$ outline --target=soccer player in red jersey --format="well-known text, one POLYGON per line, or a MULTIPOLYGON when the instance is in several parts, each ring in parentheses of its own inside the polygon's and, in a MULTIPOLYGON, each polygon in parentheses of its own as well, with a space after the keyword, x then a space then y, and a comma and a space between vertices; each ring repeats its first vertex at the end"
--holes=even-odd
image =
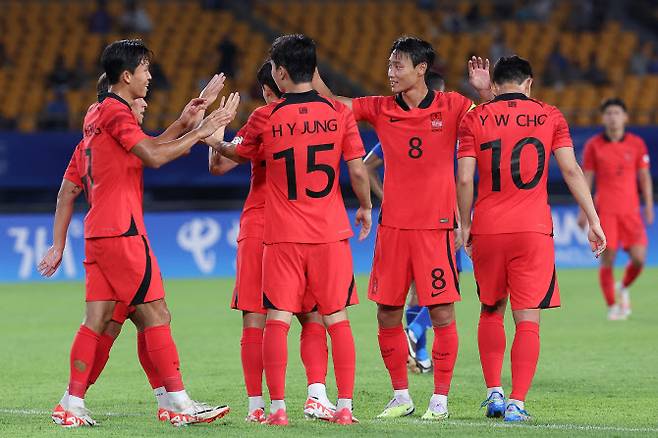
MULTIPOLYGON (((58 224, 53 231, 55 243, 39 263, 39 271, 46 277, 52 276, 61 262, 62 252, 59 248, 64 246, 75 200, 82 190, 82 182, 79 169, 84 169, 85 158, 82 141, 75 150, 65 174, 60 190, 54 224, 58 224)), ((191 130, 204 106, 212 104, 223 87, 225 77, 221 74, 214 76, 201 93, 199 99, 194 99, 186 106, 178 120, 157 138, 158 142, 164 142, 175 138, 177 134, 191 130)), ((109 358, 109 354, 115 340, 118 336, 126 319, 131 318, 134 307, 118 301, 113 310, 112 318, 100 338, 87 386, 94 384, 102 372, 109 358)), ((171 408, 166 390, 149 357, 146 348, 143 330, 138 321, 134 321, 137 331, 138 357, 152 387, 158 404, 157 418, 161 421, 169 421, 171 408)), ((68 404, 68 388, 52 415, 53 421, 59 425, 64 421, 65 408, 68 404)), ((141 126, 147 104, 142 97, 131 102, 131 109, 141 126)), ((97 89, 99 98, 108 93, 109 83, 104 72, 99 79, 97 89)))
POLYGON ((287 335, 292 315, 301 311, 305 295, 311 294, 330 334, 338 395, 337 406, 333 421, 340 424, 353 424, 352 406, 355 366, 354 344, 346 307, 357 302, 349 239, 353 234, 345 209, 338 182, 340 158, 346 161, 352 185, 360 204, 356 214, 356 223, 362 225, 360 239, 366 238, 371 226, 371 205, 367 171, 362 161, 365 151, 351 111, 338 101, 320 96, 313 88, 311 82, 317 64, 315 42, 303 35, 287 35, 275 39, 270 52, 273 77, 278 88, 284 93, 281 99, 254 111, 248 123, 252 127, 240 144, 221 147, 222 155, 239 162, 245 162, 262 154, 267 162, 263 270, 263 303, 268 310, 263 339, 263 362, 271 403, 268 425, 287 425, 288 421, 284 399, 287 358, 287 335))
POLYGON ((529 97, 532 83, 532 68, 526 60, 514 56, 500 59, 494 67, 493 76, 495 98, 468 113, 459 127, 458 164, 458 199, 465 247, 473 261, 481 308, 478 332, 478 342, 482 368, 488 392, 483 406, 487 406, 487 416, 496 417, 504 415, 506 421, 524 421, 530 418, 525 409, 524 402, 535 372, 540 348, 539 332, 540 310, 560 306, 560 299, 554 263, 553 227, 547 192, 549 154, 553 153, 571 192, 585 213, 590 227, 588 235, 592 250, 598 256, 605 248, 606 241, 584 177, 575 157, 567 123, 558 109, 529 97), (503 320, 509 296, 517 329, 511 350, 512 390, 506 407, 501 382, 501 371, 506 342, 503 320), (476 166, 479 174, 478 195, 471 224, 471 209, 473 201, 473 181, 476 166))
MULTIPOLYGON (((266 178, 265 158, 262 153, 251 160, 251 186, 240 220, 240 231, 238 237, 236 284, 230 306, 243 312, 243 332, 241 342, 241 356, 249 407, 246 422, 263 422, 265 418, 265 403, 262 396, 262 379, 263 371, 262 348, 263 331, 266 323, 266 310, 263 306, 262 272, 263 238, 265 218, 266 178)), ((308 293, 301 310, 297 316, 302 326, 300 341, 300 353, 307 374, 308 396, 304 408, 305 418, 331 420, 335 412, 335 407, 329 400, 326 393, 326 380, 328 356, 326 333, 322 318, 315 309, 315 302, 308 293)), ((281 93, 273 79, 269 60, 258 70, 257 77, 265 101, 268 105, 281 98, 281 93)), ((210 147, 209 152, 209 171, 216 175, 223 175, 239 164, 222 156, 220 152, 210 147)), ((248 123, 237 132, 232 144, 239 145, 254 127, 248 123)), ((220 129, 204 142, 217 147, 223 142, 224 130, 220 129)))
MULTIPOLYGON (((435 335, 432 356, 434 363, 434 391, 423 419, 439 421, 448 417, 448 394, 458 350, 458 337, 453 303, 460 300, 458 277, 454 259, 455 249, 454 229, 457 225, 454 163, 458 124, 473 104, 469 99, 455 92, 436 92, 427 88, 425 77, 435 58, 435 51, 428 42, 412 37, 402 37, 394 42, 390 52, 388 74, 393 96, 373 96, 341 100, 352 108, 356 119, 369 122, 376 130, 386 159, 383 198, 368 296, 378 304, 379 343, 382 356, 391 378, 395 395, 378 418, 394 418, 409 415, 416 410, 408 390, 407 359, 408 345, 402 322, 404 304, 411 282, 415 283, 419 305, 429 307, 435 335)), ((475 58, 469 61, 470 81, 484 99, 491 95, 488 62, 475 58)), ((328 95, 332 94, 316 74, 316 89, 328 95)))
MULTIPOLYGON (((109 93, 101 97, 100 102, 90 107, 84 121, 84 136, 80 153, 85 159, 82 167, 77 170, 90 207, 84 222, 85 227, 86 315, 71 347, 69 394, 62 425, 66 427, 90 426, 96 424, 85 407, 84 400, 101 335, 107 327, 117 301, 135 307, 133 319, 143 328, 146 350, 167 391, 173 414, 171 421, 174 425, 211 421, 228 413, 227 406, 210 406, 192 401, 185 391, 180 373, 178 355, 169 327, 170 317, 164 298, 164 290, 157 261, 151 252, 145 230, 142 209, 143 166, 158 167, 184 154, 195 144, 232 120, 239 100, 237 96, 229 97, 229 102, 200 122, 199 126, 176 140, 161 143, 143 133, 128 103, 146 95, 150 78, 148 69, 151 52, 140 40, 115 41, 104 49, 101 61, 110 85, 109 93)), ((46 272, 57 267, 64 241, 58 240, 47 256, 46 272)), ((60 238, 62 229, 55 224, 60 238)))
MULTIPOLYGON (((629 287, 639 275, 645 263, 648 242, 645 226, 642 221, 638 188, 638 181, 645 205, 644 216, 646 223, 650 225, 654 220, 653 188, 650 170, 650 161, 646 143, 638 136, 625 130, 625 126, 628 120, 625 104, 620 98, 606 99, 601 106, 602 120, 606 131, 589 139, 585 145, 583 167, 588 184, 592 188, 596 178, 596 190, 595 203, 600 216, 603 229, 608 239, 608 246, 601 258, 599 274, 600 285, 608 307, 608 319, 615 320, 625 319, 631 314, 629 287), (622 280, 615 285, 613 269, 617 252, 620 248, 628 252, 630 258, 622 280)), ((585 218, 581 211, 578 223, 584 228, 586 224, 585 218)))

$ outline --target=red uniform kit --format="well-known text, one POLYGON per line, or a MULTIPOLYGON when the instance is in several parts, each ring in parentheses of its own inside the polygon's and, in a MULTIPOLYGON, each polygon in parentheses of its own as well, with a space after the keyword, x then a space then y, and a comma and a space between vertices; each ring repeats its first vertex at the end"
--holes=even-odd
POLYGON ((454 254, 454 237, 456 197, 454 173, 454 153, 459 122, 472 105, 471 101, 456 93, 430 91, 417 108, 410 109, 400 95, 367 97, 352 99, 355 119, 368 121, 378 133, 386 162, 384 178, 384 192, 369 290, 369 298, 382 305, 403 306, 411 280, 415 281, 420 306, 426 306, 460 301, 458 280, 454 254))
POLYGON ((283 99, 255 110, 247 124, 242 141, 237 147, 237 153, 252 160, 264 157, 267 170, 266 174, 263 269, 263 299, 265 307, 297 313, 303 310, 306 295, 311 295, 322 315, 330 314, 358 301, 354 283, 352 261, 348 238, 352 236, 352 231, 344 206, 338 183, 340 158, 346 161, 362 157, 365 153, 355 122, 349 110, 339 102, 321 97, 313 90, 305 93, 285 94, 283 99))
POLYGON ((551 215, 547 192, 547 181, 550 153, 561 147, 573 147, 566 120, 556 108, 529 98, 522 94, 502 94, 490 102, 478 107, 467 115, 460 126, 459 137, 458 158, 475 156, 479 173, 478 196, 475 206, 471 231, 474 272, 482 304, 491 305, 510 295, 512 310, 556 307, 560 305, 559 290, 555 273, 551 215))
POLYGON ((620 248, 627 249, 633 246, 646 246, 648 241, 644 225, 640 213, 640 204, 637 180, 639 169, 649 168, 650 162, 646 145, 640 137, 630 133, 626 133, 620 142, 613 142, 603 133, 593 137, 586 143, 584 153, 583 170, 595 172, 596 184, 595 202, 603 230, 606 235, 609 248, 615 249, 620 248))
POLYGON ((123 303, 115 312, 113 319, 123 322, 129 306, 157 300, 164 297, 164 290, 157 260, 151 251, 144 224, 142 206, 143 182, 143 166, 141 160, 129 151, 146 136, 141 129, 127 102, 120 97, 111 93, 103 96, 101 100, 89 108, 84 120, 84 138, 77 147, 66 171, 64 178, 83 188, 90 207, 84 221, 86 286, 86 301, 115 301, 123 303))

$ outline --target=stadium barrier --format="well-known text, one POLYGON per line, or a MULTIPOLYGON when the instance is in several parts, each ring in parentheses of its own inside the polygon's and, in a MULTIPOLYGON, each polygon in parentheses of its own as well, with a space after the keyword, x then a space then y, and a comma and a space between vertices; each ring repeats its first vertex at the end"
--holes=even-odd
MULTIPOLYGON (((145 219, 152 246, 165 278, 193 278, 235 276, 236 239, 239 229, 239 211, 203 212, 186 212, 146 213, 145 219)), ((36 267, 40 259, 52 242, 52 216, 45 214, 27 215, 0 215, 0 282, 21 282, 40 280, 36 267)), ((586 234, 577 226, 577 208, 573 206, 557 206, 553 210, 556 252, 556 264, 558 268, 580 268, 597 266, 597 262, 591 255, 586 234)), ((82 280, 84 276, 82 261, 84 257, 83 214, 76 214, 71 222, 66 250, 60 268, 53 278, 59 280, 82 280)), ((370 271, 376 232, 376 223, 369 237, 363 242, 352 239, 352 247, 355 264, 355 272, 364 274, 370 271)), ((658 246, 649 244, 648 265, 658 266, 658 246)), ((654 224, 648 231, 650 242, 658 242, 658 225, 654 224)), ((472 269, 467 256, 461 256, 465 270, 472 269)), ((617 259, 620 266, 628 259, 623 255, 617 259)), ((348 213, 353 224, 355 210, 348 213)), ((376 220, 378 212, 374 211, 372 218, 376 220)))

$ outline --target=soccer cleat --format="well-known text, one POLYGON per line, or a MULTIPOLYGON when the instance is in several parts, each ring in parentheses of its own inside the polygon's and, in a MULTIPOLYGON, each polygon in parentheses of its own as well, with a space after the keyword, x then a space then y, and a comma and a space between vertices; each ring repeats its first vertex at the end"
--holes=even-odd
POLYGON ((439 421, 447 419, 449 415, 446 405, 445 407, 442 403, 434 403, 430 402, 430 405, 427 410, 422 416, 421 419, 427 421, 439 421))
POLYGON ((522 409, 515 404, 511 403, 507 407, 505 411, 504 420, 506 422, 522 422, 531 420, 531 417, 528 412, 522 409))
POLYGON ((619 314, 626 318, 631 315, 630 290, 626 287, 624 287, 620 281, 616 285, 616 289, 619 306, 619 314))
POLYGON ((623 313, 618 304, 614 304, 608 308, 607 320, 612 321, 626 320, 627 316, 623 313))
POLYGON ((505 416, 505 401, 504 396, 500 393, 494 390, 486 400, 481 403, 481 408, 486 407, 486 417, 493 418, 499 418, 505 416))
POLYGON ((335 413, 330 421, 337 424, 342 425, 356 424, 360 422, 353 416, 353 415, 349 408, 344 408, 335 412, 335 413))
POLYGON ((54 408, 52 413, 51 416, 53 422, 58 425, 62 425, 66 416, 66 412, 62 405, 58 403, 55 408, 54 408))
POLYGON ((407 341, 408 345, 409 355, 414 361, 416 360, 417 340, 417 339, 414 333, 411 329, 407 328, 405 331, 407 341))
POLYGON ((382 413, 379 414, 376 418, 382 419, 389 418, 399 418, 411 415, 415 411, 415 407, 412 401, 403 402, 399 401, 395 396, 388 404, 382 413))
POLYGON ((158 415, 158 420, 162 422, 169 422, 170 420, 171 413, 168 409, 158 408, 157 417, 158 415))
POLYGON ((264 408, 258 408, 248 413, 247 417, 245 418, 245 422, 260 423, 262 423, 266 421, 266 417, 265 415, 264 408))
POLYGON ((265 420, 264 424, 276 426, 288 426, 289 424, 287 413, 284 409, 280 409, 271 415, 265 420))
POLYGON ((195 401, 191 407, 181 412, 170 411, 170 421, 173 426, 177 427, 191 424, 202 423, 210 423, 225 416, 230 412, 230 408, 227 406, 213 406, 195 401))
POLYGON ((416 359, 415 364, 415 369, 417 369, 419 374, 424 374, 433 372, 433 367, 431 359, 421 360, 416 359))
POLYGON ((317 419, 321 420, 330 421, 333 419, 335 412, 335 407, 322 402, 314 397, 309 397, 306 401, 304 407, 304 414, 305 418, 310 419, 317 419))
POLYGON ((66 428, 89 427, 94 426, 98 423, 90 417, 90 411, 83 407, 79 407, 77 408, 73 408, 65 411, 65 415, 61 426, 66 428))

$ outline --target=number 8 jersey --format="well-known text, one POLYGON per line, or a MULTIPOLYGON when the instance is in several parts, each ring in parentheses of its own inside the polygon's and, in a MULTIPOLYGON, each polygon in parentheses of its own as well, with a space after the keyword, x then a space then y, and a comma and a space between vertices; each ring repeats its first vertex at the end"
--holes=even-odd
POLYGON ((262 154, 266 160, 265 215, 264 243, 327 243, 340 241, 351 237, 353 233, 346 212, 339 185, 340 159, 347 161, 363 158, 365 151, 353 115, 347 106, 335 100, 319 96, 315 90, 302 93, 285 93, 281 99, 259 108, 254 111, 242 131, 243 137, 236 150, 239 155, 251 159, 262 154))
POLYGON ((384 179, 384 192, 379 224, 400 229, 452 229, 455 225, 456 196, 454 170, 455 148, 459 123, 473 104, 470 100, 455 92, 437 92, 430 90, 417 108, 410 108, 399 94, 395 96, 372 96, 352 99, 352 107, 356 120, 369 122, 374 128, 381 143, 385 162, 384 179))
POLYGON ((518 93, 508 93, 499 96, 489 102, 479 106, 467 114, 459 128, 458 158, 476 157, 479 176, 478 196, 473 217, 472 234, 498 234, 524 232, 536 232, 544 234, 552 234, 553 227, 547 191, 547 182, 550 153, 561 147, 573 147, 567 124, 561 112, 556 108, 518 93))

